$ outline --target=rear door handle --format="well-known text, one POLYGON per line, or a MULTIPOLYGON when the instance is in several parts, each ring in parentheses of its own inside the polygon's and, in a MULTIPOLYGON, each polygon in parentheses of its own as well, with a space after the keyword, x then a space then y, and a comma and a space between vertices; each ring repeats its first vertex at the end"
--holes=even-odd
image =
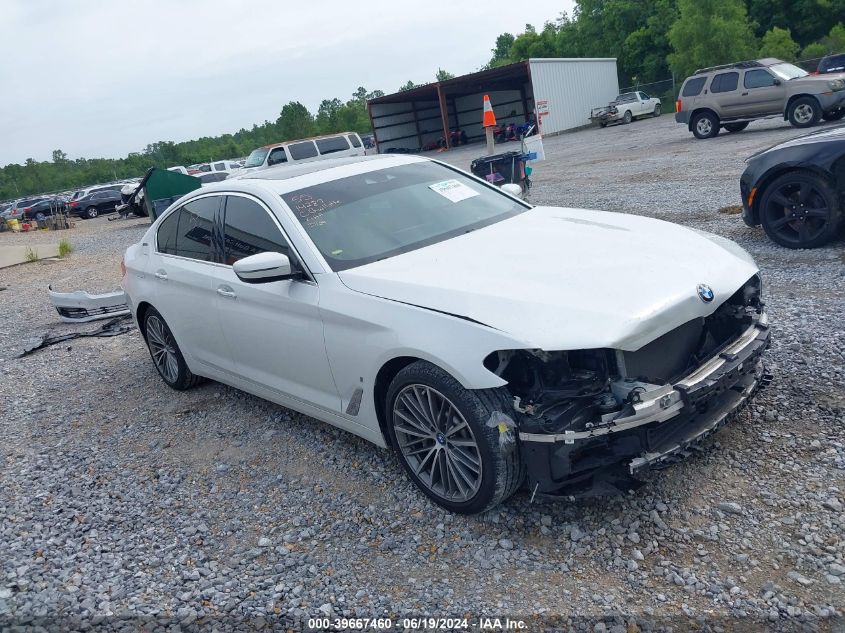
POLYGON ((221 286, 217 288, 216 292, 220 295, 224 297, 233 299, 237 296, 235 292, 228 286, 221 286))
POLYGON ((168 277, 166 272, 162 270, 157 270, 154 274, 156 278, 163 281, 167 281, 168 277))
POLYGON ((741 96, 748 96, 749 93, 748 92, 745 92, 741 93, 741 96))

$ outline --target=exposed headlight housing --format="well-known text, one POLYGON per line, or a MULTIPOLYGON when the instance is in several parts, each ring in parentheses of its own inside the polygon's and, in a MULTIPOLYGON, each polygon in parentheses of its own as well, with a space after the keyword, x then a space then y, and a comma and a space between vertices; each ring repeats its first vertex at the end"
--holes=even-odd
POLYGON ((831 90, 836 91, 845 89, 845 81, 841 79, 833 79, 828 81, 828 85, 831 90))

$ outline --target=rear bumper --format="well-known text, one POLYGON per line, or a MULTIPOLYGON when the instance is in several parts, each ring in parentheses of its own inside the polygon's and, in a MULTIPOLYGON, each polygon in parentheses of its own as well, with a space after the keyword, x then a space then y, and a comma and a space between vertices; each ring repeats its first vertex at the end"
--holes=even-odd
POLYGON ((675 121, 679 123, 689 124, 689 111, 682 111, 675 112, 675 121))
POLYGON ((764 316, 724 349, 687 376, 671 385, 667 385, 637 405, 634 415, 619 419, 610 425, 595 427, 589 430, 554 435, 550 434, 520 433, 521 449, 526 466, 529 489, 540 494, 555 496, 590 494, 606 473, 613 472, 629 477, 646 468, 664 466, 688 455, 705 438, 731 420, 759 386, 766 382, 762 356, 770 341, 770 331, 764 316))

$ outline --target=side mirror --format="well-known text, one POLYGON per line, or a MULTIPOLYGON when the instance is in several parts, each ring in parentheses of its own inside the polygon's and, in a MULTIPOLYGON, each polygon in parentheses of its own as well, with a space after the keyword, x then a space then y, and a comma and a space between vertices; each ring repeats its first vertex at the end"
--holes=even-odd
POLYGON ((275 252, 264 252, 241 259, 234 263, 233 270, 238 278, 243 282, 254 284, 285 280, 293 277, 293 270, 289 259, 286 255, 275 252))
POLYGON ((773 81, 773 85, 778 86, 780 86, 782 83, 780 79, 775 78, 773 81))

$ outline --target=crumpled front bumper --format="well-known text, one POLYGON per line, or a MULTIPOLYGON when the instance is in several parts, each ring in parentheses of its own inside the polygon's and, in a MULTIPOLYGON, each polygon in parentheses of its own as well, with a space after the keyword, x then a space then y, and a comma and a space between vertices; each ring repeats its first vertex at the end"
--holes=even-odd
POLYGON ((66 293, 55 292, 50 285, 48 291, 50 299, 59 314, 61 320, 65 322, 86 322, 100 319, 104 319, 130 313, 126 295, 122 289, 107 293, 99 294, 91 294, 82 290, 66 293))
POLYGON ((574 494, 608 493, 607 485, 595 485, 603 471, 613 471, 623 479, 647 468, 665 466, 689 455, 701 441, 732 419, 758 388, 768 382, 761 356, 770 343, 770 332, 765 315, 715 355, 681 380, 653 391, 634 407, 634 413, 610 424, 581 431, 556 434, 518 433, 526 469, 529 489, 538 494, 566 496, 574 494))

